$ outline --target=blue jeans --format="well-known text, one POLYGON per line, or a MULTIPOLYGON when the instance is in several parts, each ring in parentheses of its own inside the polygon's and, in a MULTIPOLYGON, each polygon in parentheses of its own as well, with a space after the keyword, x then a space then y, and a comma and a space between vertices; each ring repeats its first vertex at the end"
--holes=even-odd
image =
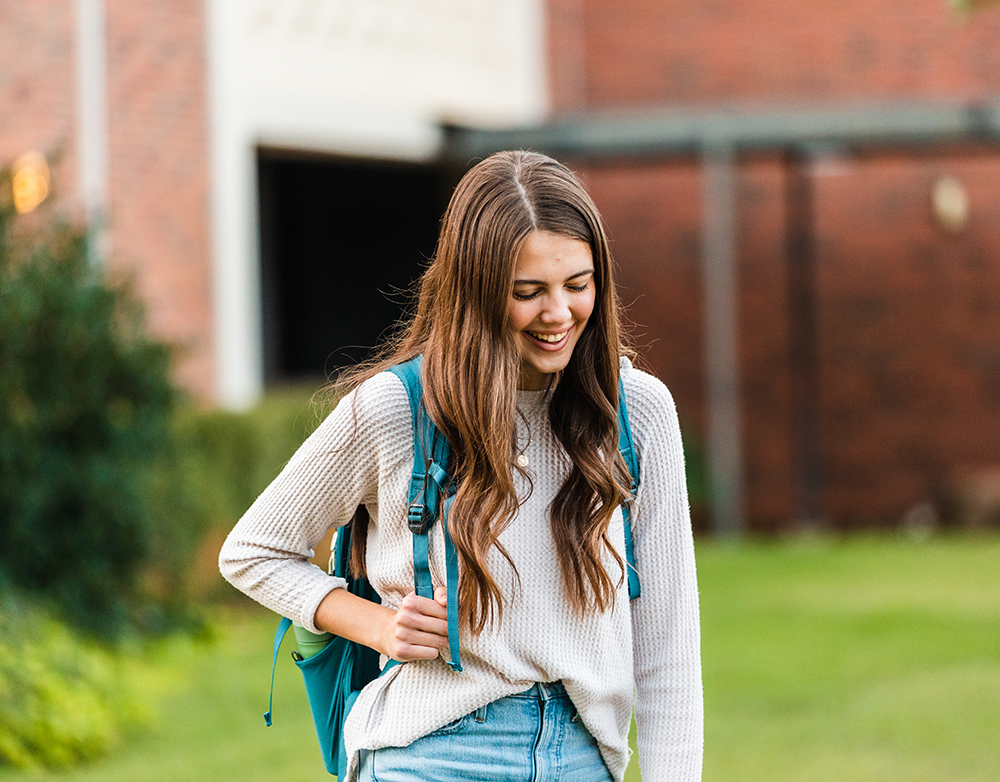
POLYGON ((362 752, 358 782, 613 782, 594 739, 577 716, 575 708, 561 683, 535 685, 525 692, 495 701, 415 741, 407 747, 390 747, 362 752))

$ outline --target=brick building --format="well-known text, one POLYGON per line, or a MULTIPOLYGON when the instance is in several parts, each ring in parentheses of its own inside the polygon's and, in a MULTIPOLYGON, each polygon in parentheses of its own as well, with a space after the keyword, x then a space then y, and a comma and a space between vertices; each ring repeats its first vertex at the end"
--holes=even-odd
MULTIPOLYGON (((1000 91, 1000 7, 959 18, 943 0, 880 3, 676 2, 569 0, 322 0, 216 0, 162 4, 116 0, 42 0, 30 3, 0 2, 0 163, 38 149, 54 160, 54 186, 65 210, 105 218, 104 262, 133 271, 157 332, 185 347, 177 376, 200 396, 234 406, 248 405, 266 383, 323 373, 358 354, 345 346, 372 344, 397 311, 396 298, 365 293, 406 288, 432 249, 436 219, 465 161, 450 148, 450 129, 501 131, 498 142, 529 138, 518 129, 548 124, 579 131, 594 116, 615 122, 666 109, 683 119, 714 111, 738 128, 784 112, 770 144, 735 149, 730 163, 736 424, 729 423, 740 512, 761 528, 781 527, 794 517, 819 516, 847 525, 889 522, 920 503, 936 503, 954 472, 1000 465, 1000 146, 994 135, 1000 91), (846 113, 892 105, 925 107, 928 115, 966 118, 955 133, 921 133, 918 120, 896 141, 794 144, 796 123, 829 111, 846 113), (934 189, 956 184, 966 219, 947 223, 931 209, 934 189), (807 265, 797 263, 805 241, 807 265)), ((607 219, 641 355, 675 392, 688 441, 709 454, 712 407, 705 367, 716 341, 706 339, 706 166, 697 131, 694 145, 611 152, 585 142, 552 150, 581 172, 607 219)))
MULTIPOLYGON (((1000 463, 1000 147, 973 141, 925 143, 918 134, 896 145, 826 145, 806 165, 811 195, 814 421, 797 434, 801 389, 794 364, 796 319, 789 242, 789 171, 778 145, 738 157, 736 165, 736 265, 739 378, 746 513, 758 526, 782 526, 795 515, 819 515, 845 525, 891 522, 922 502, 940 506, 955 475, 1000 463), (960 230, 947 230, 932 214, 932 190, 946 176, 965 187, 969 220, 960 230), (812 476, 803 475, 801 438, 814 437, 812 476), (804 501, 810 480, 820 483, 804 501)), ((992 106, 994 123, 1000 94, 1000 7, 962 18, 941 2, 823 3, 668 2, 607 5, 593 0, 551 0, 552 99, 557 110, 569 115, 609 108, 664 106, 752 108, 796 104, 807 107, 964 102, 992 106)), ((613 231, 626 297, 639 297, 632 309, 649 360, 671 387, 693 432, 705 433, 706 404, 701 249, 703 166, 698 157, 682 154, 657 158, 580 160, 584 174, 613 231)))
POLYGON ((103 24, 93 25, 89 17, 102 3, 66 0, 40 0, 28 3, 0 2, 0 165, 10 165, 21 154, 35 149, 52 159, 54 194, 79 220, 86 210, 105 215, 108 256, 112 263, 134 273, 137 287, 148 303, 152 328, 185 348, 177 373, 184 384, 203 395, 212 394, 213 379, 210 225, 206 218, 208 203, 208 146, 203 2, 191 0, 162 4, 103 0, 103 24), (97 79, 87 82, 89 56, 101 69, 97 79))

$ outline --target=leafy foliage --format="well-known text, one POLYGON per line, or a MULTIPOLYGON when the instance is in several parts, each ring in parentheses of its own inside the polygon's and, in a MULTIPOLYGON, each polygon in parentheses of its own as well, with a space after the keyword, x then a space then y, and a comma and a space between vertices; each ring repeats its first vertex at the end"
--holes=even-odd
MULTIPOLYGON (((170 513, 161 484, 173 453, 171 417, 179 397, 169 377, 170 348, 146 335, 143 310, 128 288, 88 261, 86 234, 65 222, 37 215, 16 216, 9 203, 0 202, 0 573, 19 587, 54 598, 70 622, 107 635, 146 624, 163 611, 145 587, 144 574, 178 561, 178 554, 190 541, 190 531, 170 513)), ((9 192, 9 175, 0 173, 0 192, 9 192)))
POLYGON ((64 767, 102 754, 120 738, 127 725, 145 720, 146 716, 129 675, 123 675, 124 659, 75 635, 40 606, 18 597, 8 587, 0 598, 0 766, 27 767, 41 766, 64 767))

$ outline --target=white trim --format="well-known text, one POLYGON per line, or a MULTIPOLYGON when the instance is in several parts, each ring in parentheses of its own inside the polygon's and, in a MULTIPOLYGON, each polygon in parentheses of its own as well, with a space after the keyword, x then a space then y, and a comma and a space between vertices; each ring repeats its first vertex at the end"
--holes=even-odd
POLYGON ((231 49, 233 38, 227 13, 230 4, 216 0, 206 0, 208 94, 210 149, 210 223, 213 264, 213 317, 217 399, 222 406, 234 409, 248 408, 259 396, 263 380, 263 361, 261 353, 261 321, 256 237, 255 166, 250 139, 241 125, 232 69, 231 49))
POLYGON ((294 99, 282 100, 244 99, 242 116, 257 144, 271 146, 363 157, 419 161, 430 161, 440 152, 443 141, 443 133, 439 125, 432 120, 385 106, 361 105, 346 100, 309 104, 294 99))
POLYGON ((98 263, 107 253, 107 238, 103 223, 106 215, 109 199, 109 147, 105 13, 103 0, 77 0, 77 103, 78 125, 78 192, 93 239, 90 245, 91 260, 98 263))
POLYGON ((522 40, 522 46, 515 60, 516 74, 514 78, 516 89, 522 97, 523 119, 517 120, 524 123, 539 122, 548 116, 551 104, 550 87, 551 74, 549 64, 548 27, 549 21, 547 3, 542 0, 523 0, 515 5, 512 18, 514 38, 522 40))

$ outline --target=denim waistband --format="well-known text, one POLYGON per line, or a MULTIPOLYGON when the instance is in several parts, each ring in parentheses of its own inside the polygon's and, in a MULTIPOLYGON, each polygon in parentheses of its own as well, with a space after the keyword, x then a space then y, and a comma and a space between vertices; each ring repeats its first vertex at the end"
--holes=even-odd
POLYGON ((536 682, 532 687, 525 691, 508 697, 531 699, 545 701, 553 698, 566 696, 566 691, 561 681, 547 682, 536 682))

